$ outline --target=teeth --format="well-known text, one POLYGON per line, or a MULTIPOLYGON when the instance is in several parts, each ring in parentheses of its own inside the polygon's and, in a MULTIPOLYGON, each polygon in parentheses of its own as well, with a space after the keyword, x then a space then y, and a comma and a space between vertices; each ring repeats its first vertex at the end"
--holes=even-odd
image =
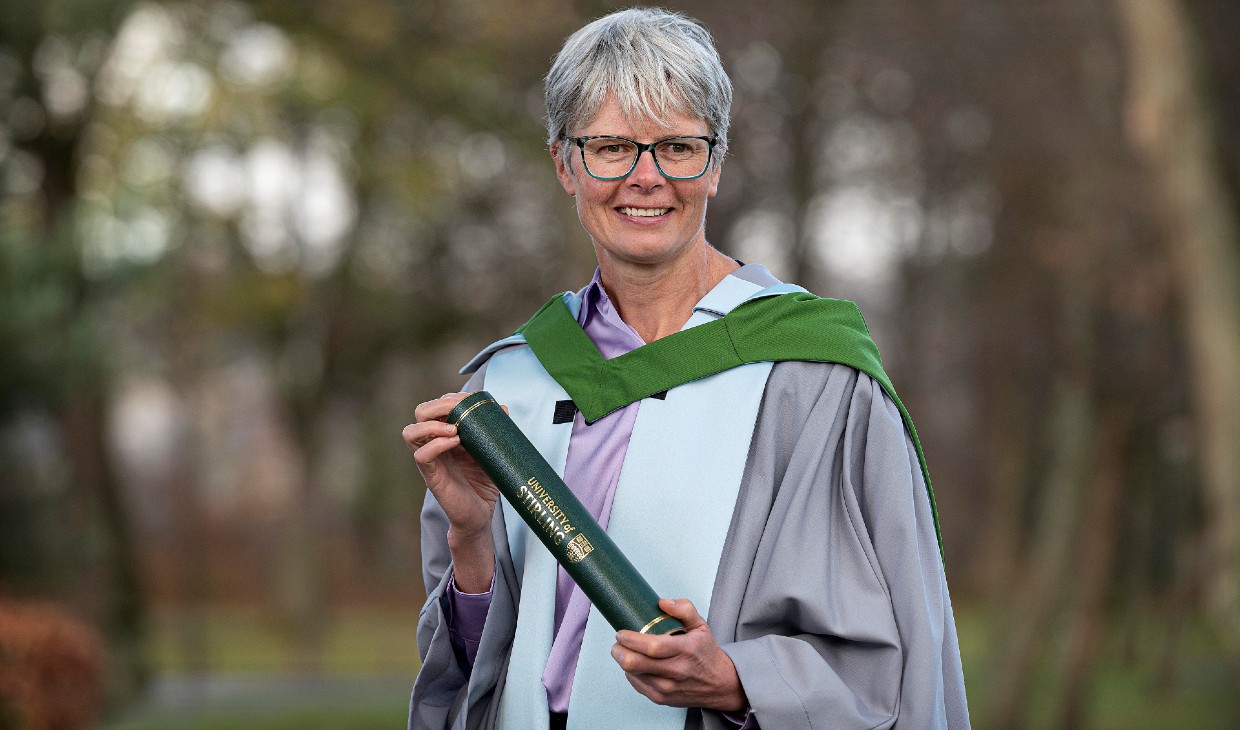
POLYGON ((626 215, 641 217, 653 217, 665 214, 670 212, 671 208, 657 208, 659 209, 625 207, 619 210, 626 215))

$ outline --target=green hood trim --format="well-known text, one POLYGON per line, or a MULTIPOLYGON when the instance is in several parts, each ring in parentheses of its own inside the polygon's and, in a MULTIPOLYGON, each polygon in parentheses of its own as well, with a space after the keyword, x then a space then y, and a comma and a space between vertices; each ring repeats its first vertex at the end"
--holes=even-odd
POLYGON ((548 373, 563 387, 588 423, 646 397, 745 364, 757 362, 802 361, 839 363, 863 372, 878 382, 897 406, 914 444, 928 492, 941 555, 943 541, 929 472, 913 421, 882 367, 881 358, 858 307, 850 301, 822 298, 802 292, 750 299, 718 319, 667 336, 609 360, 604 359, 568 309, 562 295, 556 295, 518 330, 548 373))

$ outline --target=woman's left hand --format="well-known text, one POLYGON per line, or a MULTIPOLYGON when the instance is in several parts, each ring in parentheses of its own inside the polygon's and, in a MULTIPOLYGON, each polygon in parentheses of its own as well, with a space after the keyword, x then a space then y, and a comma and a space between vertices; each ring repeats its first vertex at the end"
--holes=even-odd
POLYGON ((715 639, 710 629, 689 600, 682 599, 660 599, 659 608, 683 623, 688 633, 675 636, 644 634, 626 630, 620 631, 610 653, 624 671, 629 682, 639 692, 656 703, 679 707, 700 707, 729 712, 742 712, 747 706, 747 700, 734 664, 715 639))

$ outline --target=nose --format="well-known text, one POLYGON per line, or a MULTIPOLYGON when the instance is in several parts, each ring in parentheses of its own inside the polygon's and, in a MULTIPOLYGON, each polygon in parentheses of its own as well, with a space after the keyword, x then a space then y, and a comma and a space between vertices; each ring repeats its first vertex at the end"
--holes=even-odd
POLYGON ((653 148, 639 152, 635 167, 627 177, 627 183, 647 189, 661 185, 665 179, 659 170, 655 161, 653 148))

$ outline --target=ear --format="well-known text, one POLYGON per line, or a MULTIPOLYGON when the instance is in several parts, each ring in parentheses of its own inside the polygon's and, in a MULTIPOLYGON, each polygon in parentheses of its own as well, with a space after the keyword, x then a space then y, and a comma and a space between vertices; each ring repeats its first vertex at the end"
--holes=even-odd
POLYGON ((707 173, 709 181, 708 198, 713 198, 717 194, 722 168, 722 159, 716 164, 712 164, 714 169, 707 173))
POLYGON ((575 183, 571 171, 565 163, 565 158, 572 155, 562 155, 561 151, 564 143, 562 140, 552 144, 549 150, 555 165, 557 178, 561 185, 570 196, 575 196, 575 183))

